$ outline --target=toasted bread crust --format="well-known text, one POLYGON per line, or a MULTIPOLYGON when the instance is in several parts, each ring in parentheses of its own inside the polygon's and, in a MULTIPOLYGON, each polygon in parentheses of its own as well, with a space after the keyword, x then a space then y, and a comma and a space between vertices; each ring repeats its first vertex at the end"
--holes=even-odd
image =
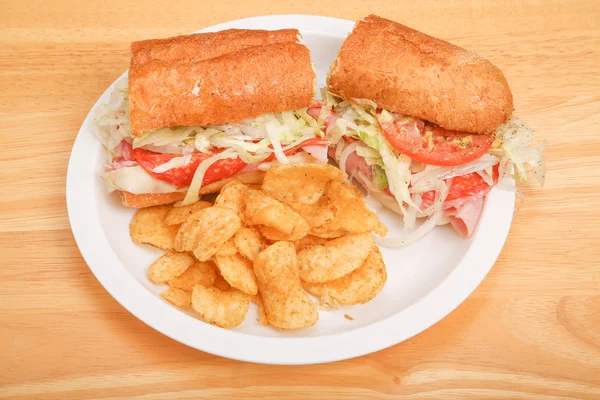
POLYGON ((271 112, 277 112, 308 107, 315 95, 316 76, 310 60, 309 51, 304 45, 289 42, 253 47, 200 62, 155 60, 142 65, 132 67, 129 73, 130 119, 132 135, 138 137, 148 131, 164 127, 221 124, 236 122, 271 112))
POLYGON ((328 81, 329 90, 345 99, 364 98, 372 100, 384 109, 417 117, 434 123, 446 129, 477 133, 488 133, 507 120, 513 111, 513 98, 507 82, 501 71, 487 60, 467 50, 386 19, 372 15, 358 23, 345 41, 329 72, 328 81))
POLYGON ((125 207, 136 208, 142 208, 152 206, 168 204, 181 200, 185 197, 186 192, 179 192, 147 194, 134 194, 129 192, 121 191, 120 195, 122 203, 125 207))
MULTIPOLYGON (((157 193, 141 194, 135 194, 124 191, 119 191, 122 203, 125 207, 136 208, 141 208, 159 205, 169 204, 185 199, 186 192, 157 193)), ((245 184, 261 184, 264 178, 265 172, 260 170, 256 170, 251 172, 239 175, 229 178, 204 186, 200 189, 199 194, 202 195, 220 192, 221 188, 229 181, 236 179, 245 184)))
POLYGON ((266 45, 275 43, 292 42, 298 42, 299 32, 295 29, 288 29, 272 31, 262 30, 250 30, 230 29, 224 31, 177 36, 165 39, 154 39, 135 42, 130 45, 132 54, 131 65, 140 65, 154 60, 173 61, 177 60, 200 61, 217 57, 244 49, 249 47, 266 45))

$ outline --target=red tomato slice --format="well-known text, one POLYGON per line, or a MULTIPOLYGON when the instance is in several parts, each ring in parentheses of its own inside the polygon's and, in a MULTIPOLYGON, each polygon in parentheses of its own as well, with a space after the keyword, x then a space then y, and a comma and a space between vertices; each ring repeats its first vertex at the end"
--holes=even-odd
MULTIPOLYGON (((184 167, 174 168, 163 173, 155 173, 151 171, 155 168, 167 162, 173 158, 182 156, 178 154, 163 154, 141 149, 133 149, 131 152, 131 158, 137 161, 145 171, 155 178, 180 188, 189 186, 198 167, 201 162, 220 152, 208 153, 202 153, 198 152, 192 153, 192 159, 190 163, 184 167)), ((209 167, 204 176, 202 186, 206 185, 231 177, 243 169, 246 165, 240 158, 233 159, 223 159, 216 162, 209 167)))
MULTIPOLYGON (((484 197, 491 190, 491 186, 486 183, 478 173, 471 173, 465 175, 452 178, 452 182, 447 196, 443 206, 444 209, 455 207, 472 200, 484 197)), ((435 191, 430 191, 422 194, 422 208, 426 208, 432 204, 435 198, 435 191)), ((494 182, 497 182, 498 178, 498 164, 493 169, 492 177, 494 182)))
POLYGON ((493 142, 493 138, 489 135, 483 135, 447 130, 415 118, 394 114, 394 121, 382 121, 378 113, 378 120, 385 136, 393 147, 399 152, 406 155, 419 162, 432 165, 447 166, 452 166, 464 164, 479 158, 489 150, 493 142))

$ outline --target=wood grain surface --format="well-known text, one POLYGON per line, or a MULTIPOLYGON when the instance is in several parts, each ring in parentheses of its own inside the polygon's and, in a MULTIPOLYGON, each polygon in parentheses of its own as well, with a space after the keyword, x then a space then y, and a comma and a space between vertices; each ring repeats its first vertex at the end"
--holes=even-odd
POLYGON ((248 399, 316 398, 389 399, 600 399, 600 4, 597 0, 567 1, 386 1, 197 1, 4 1, 0 1, 0 250, 0 399, 248 399), (374 12, 483 54, 503 70, 513 90, 517 114, 535 130, 537 142, 547 139, 548 177, 543 190, 533 184, 522 189, 526 199, 514 221, 507 243, 491 273, 468 300, 434 327, 399 345, 364 357, 325 365, 286 367, 256 365, 228 360, 191 349, 154 331, 127 312, 96 281, 80 255, 70 231, 65 204, 65 179, 71 146, 82 121, 102 91, 128 67, 128 44, 135 40, 181 34, 229 20, 264 14, 311 13, 354 20, 374 12))

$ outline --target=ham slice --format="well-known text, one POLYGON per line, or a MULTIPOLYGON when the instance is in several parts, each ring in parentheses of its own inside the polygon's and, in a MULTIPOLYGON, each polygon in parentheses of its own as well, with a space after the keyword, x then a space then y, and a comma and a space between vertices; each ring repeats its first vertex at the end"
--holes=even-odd
POLYGON ((459 208, 446 211, 446 215, 450 218, 450 222, 456 231, 461 235, 468 238, 473 232, 477 224, 481 214, 484 198, 480 197, 471 202, 464 204, 459 208))

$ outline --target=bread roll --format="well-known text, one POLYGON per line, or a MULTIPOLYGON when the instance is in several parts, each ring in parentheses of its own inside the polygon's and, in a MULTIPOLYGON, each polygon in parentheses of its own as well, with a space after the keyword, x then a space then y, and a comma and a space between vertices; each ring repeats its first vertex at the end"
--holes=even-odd
POLYGON ((131 65, 140 65, 155 60, 172 61, 179 60, 200 61, 221 56, 250 47, 287 42, 298 42, 299 32, 295 29, 288 29, 272 31, 262 30, 248 30, 230 29, 224 31, 209 33, 203 33, 179 36, 163 39, 156 39, 133 42, 131 46, 132 57, 131 65))
POLYGON ((302 44, 287 42, 262 46, 252 47, 218 57, 198 62, 190 61, 165 61, 157 60, 134 66, 129 71, 130 122, 132 135, 138 137, 147 132, 162 127, 220 124, 237 122, 271 112, 278 112, 308 107, 314 98, 316 87, 316 76, 310 60, 309 50, 302 44))
POLYGON ((329 72, 328 81, 329 90, 345 99, 364 98, 375 101, 378 106, 389 111, 406 114, 432 122, 446 129, 475 133, 488 133, 507 120, 513 111, 513 98, 505 77, 497 67, 478 55, 439 39, 434 38, 395 22, 372 15, 358 23, 345 41, 329 72))

